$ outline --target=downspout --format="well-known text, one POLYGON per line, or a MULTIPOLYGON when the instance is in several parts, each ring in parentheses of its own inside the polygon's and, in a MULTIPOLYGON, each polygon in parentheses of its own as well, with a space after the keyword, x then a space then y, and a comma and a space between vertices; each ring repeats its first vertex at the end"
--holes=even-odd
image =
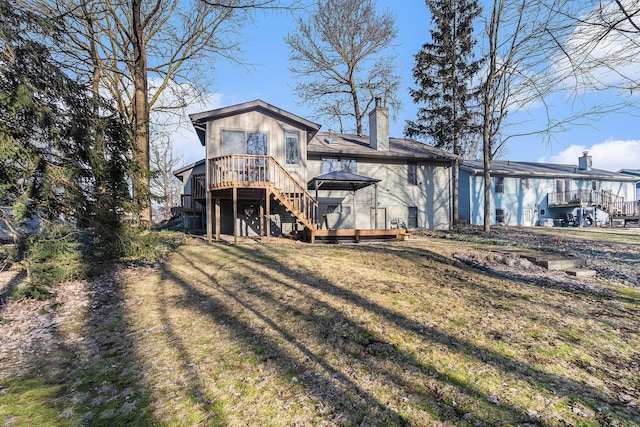
POLYGON ((371 229, 376 229, 377 228, 378 220, 378 207, 377 209, 378 201, 377 203, 378 196, 377 187, 377 183, 375 183, 374 186, 374 225, 371 229))

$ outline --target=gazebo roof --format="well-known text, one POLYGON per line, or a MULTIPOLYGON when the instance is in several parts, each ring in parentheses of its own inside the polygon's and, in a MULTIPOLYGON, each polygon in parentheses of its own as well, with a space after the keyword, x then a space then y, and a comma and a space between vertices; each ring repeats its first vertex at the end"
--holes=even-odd
POLYGON ((342 171, 334 171, 313 178, 313 179, 308 182, 308 189, 311 190, 316 189, 316 182, 318 189, 327 190, 347 190, 356 191, 365 187, 376 184, 382 180, 373 178, 342 171))

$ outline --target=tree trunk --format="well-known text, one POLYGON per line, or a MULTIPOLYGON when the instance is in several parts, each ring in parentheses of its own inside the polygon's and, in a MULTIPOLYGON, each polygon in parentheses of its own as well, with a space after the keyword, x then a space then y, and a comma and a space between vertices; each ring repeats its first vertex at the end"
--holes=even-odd
POLYGON ((484 159, 484 200, 484 207, 483 205, 484 216, 483 231, 487 233, 490 232, 491 206, 491 177, 490 173, 491 161, 485 150, 484 159))
POLYGON ((132 40, 134 57, 133 72, 134 94, 133 122, 135 135, 135 157, 139 170, 133 178, 133 184, 134 198, 138 207, 141 223, 148 227, 151 225, 150 187, 149 172, 149 113, 147 91, 146 51, 143 33, 143 25, 141 17, 141 4, 143 0, 132 0, 132 40))
POLYGON ((452 174, 452 217, 453 227, 457 226, 459 219, 459 209, 458 205, 459 189, 459 164, 457 160, 454 163, 452 174))

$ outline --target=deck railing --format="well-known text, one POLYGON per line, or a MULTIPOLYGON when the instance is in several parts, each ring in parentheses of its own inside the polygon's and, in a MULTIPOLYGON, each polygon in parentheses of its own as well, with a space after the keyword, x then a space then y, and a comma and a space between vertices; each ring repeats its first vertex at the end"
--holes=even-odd
POLYGON ((640 214, 640 202, 625 202, 624 198, 613 194, 611 191, 603 190, 604 191, 586 190, 574 190, 565 192, 548 193, 548 205, 551 207, 574 206, 595 206, 603 209, 612 215, 623 215, 627 216, 640 214))
POLYGON ((206 178, 205 174, 194 174, 192 177, 192 194, 194 198, 199 199, 204 199, 206 196, 206 178))
POLYGON ((204 210, 204 206, 200 203, 196 201, 197 198, 190 194, 182 194, 181 197, 181 204, 183 212, 188 213, 201 212, 204 210))
POLYGON ((213 190, 232 187, 266 187, 271 185, 274 190, 278 192, 278 196, 297 217, 308 227, 315 227, 318 203, 298 181, 271 156, 235 154, 209 159, 210 189, 213 190))
POLYGON ((548 206, 561 206, 582 205, 608 207, 616 207, 620 208, 624 203, 624 198, 613 194, 609 191, 581 190, 574 190, 570 191, 552 193, 548 193, 548 206))
POLYGON ((625 202, 620 205, 616 206, 614 211, 611 213, 615 216, 617 215, 624 216, 636 216, 640 215, 640 202, 625 202))

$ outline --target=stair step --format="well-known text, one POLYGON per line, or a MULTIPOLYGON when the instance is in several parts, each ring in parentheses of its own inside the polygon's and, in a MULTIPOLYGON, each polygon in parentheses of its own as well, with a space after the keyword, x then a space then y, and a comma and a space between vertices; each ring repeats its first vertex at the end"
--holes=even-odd
POLYGON ((538 264, 543 267, 550 271, 571 269, 584 267, 585 263, 584 260, 579 258, 553 258, 551 259, 542 259, 538 261, 538 264))
POLYGON ((595 270, 580 268, 570 268, 565 270, 567 274, 581 278, 582 277, 594 277, 596 276, 596 272, 595 270))

